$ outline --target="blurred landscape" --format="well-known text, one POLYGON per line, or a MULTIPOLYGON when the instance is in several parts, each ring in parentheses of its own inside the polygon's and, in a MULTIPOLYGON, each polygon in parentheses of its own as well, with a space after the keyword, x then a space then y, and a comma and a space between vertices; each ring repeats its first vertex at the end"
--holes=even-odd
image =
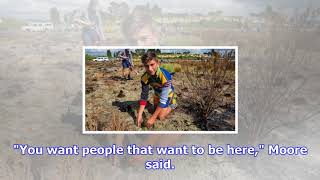
MULTIPOLYGON (((207 50, 202 53, 195 53, 187 49, 183 51, 154 49, 161 63, 161 67, 165 68, 170 72, 174 72, 173 79, 173 84, 177 98, 178 108, 164 121, 157 120, 155 126, 150 130, 157 131, 235 131, 235 50, 228 49, 214 50, 207 50)), ((145 70, 140 60, 142 53, 153 50, 136 49, 133 51, 134 63, 133 80, 127 80, 122 77, 121 61, 117 58, 120 51, 115 51, 113 56, 110 50, 105 50, 104 56, 109 58, 109 61, 99 62, 93 61, 93 58, 101 57, 104 55, 100 49, 100 56, 93 56, 95 49, 88 49, 86 52, 86 81, 85 85, 86 97, 86 131, 133 131, 146 130, 145 123, 152 114, 145 111, 142 129, 137 127, 136 117, 138 112, 141 89, 141 77, 145 70)), ((149 100, 153 105, 152 94, 150 91, 149 100)))
POLYGON ((305 36, 306 34, 319 33, 320 23, 320 8, 314 7, 287 9, 283 11, 274 8, 270 5, 266 5, 263 11, 257 12, 247 12, 246 15, 239 15, 235 16, 225 15, 223 11, 219 10, 210 11, 205 13, 179 13, 167 12, 156 4, 152 5, 148 4, 142 5, 129 6, 126 2, 118 2, 113 1, 108 4, 102 4, 106 8, 99 7, 99 1, 92 0, 86 8, 65 9, 61 10, 57 7, 51 7, 45 18, 36 20, 31 17, 28 20, 28 16, 21 18, 13 16, 0 16, 0 31, 3 33, 7 32, 21 34, 29 34, 37 36, 48 33, 53 35, 64 34, 81 34, 85 26, 89 24, 81 24, 78 20, 87 16, 87 20, 92 21, 99 21, 93 23, 92 26, 97 25, 104 37, 98 44, 86 44, 89 45, 128 45, 128 43, 132 43, 129 36, 135 36, 135 34, 128 34, 127 27, 135 27, 127 24, 135 24, 141 27, 149 24, 156 33, 152 35, 157 37, 158 44, 168 44, 173 45, 186 44, 199 45, 206 44, 214 39, 216 44, 236 44, 260 38, 263 34, 271 32, 275 34, 286 32, 292 35, 305 36))
MULTIPOLYGON (((320 107, 319 59, 320 55, 319 1, 311 1, 283 0, 279 1, 253 0, 234 0, 238 6, 227 4, 224 9, 207 2, 200 5, 198 12, 189 11, 192 7, 185 7, 194 1, 186 1, 182 4, 177 4, 183 9, 167 11, 175 2, 169 2, 166 7, 158 6, 162 13, 152 14, 154 6, 145 1, 128 7, 117 2, 107 2, 96 10, 94 14, 98 14, 100 19, 95 27, 100 29, 100 38, 92 37, 84 28, 85 24, 91 28, 93 23, 79 23, 82 15, 88 13, 89 1, 85 1, 83 6, 77 6, 77 1, 60 2, 47 1, 46 8, 37 8, 43 1, 1 1, 0 30, 1 55, 0 78, 0 116, 0 152, 3 158, 0 159, 0 179, 104 179, 108 177, 115 179, 139 179, 143 178, 162 179, 178 178, 194 179, 317 179, 320 173, 319 166, 320 107), (173 144, 197 144, 205 146, 209 143, 222 144, 231 143, 240 145, 260 143, 295 145, 303 145, 309 147, 310 155, 303 157, 272 157, 262 154, 258 160, 246 156, 240 157, 220 157, 202 156, 170 157, 176 166, 175 171, 157 172, 145 172, 143 161, 135 167, 128 163, 129 157, 120 158, 119 162, 111 159, 96 158, 58 157, 42 157, 20 156, 12 149, 12 144, 50 145, 51 146, 76 144, 86 146, 101 146, 114 143, 144 145, 147 135, 124 135, 123 141, 117 141, 119 136, 106 135, 98 136, 81 134, 82 103, 82 45, 166 45, 239 46, 239 133, 235 135, 184 135, 173 144), (128 32, 130 30, 144 29, 144 33, 128 32), (232 11, 240 10, 247 13, 234 15, 232 11), (3 5, 11 2, 15 5, 10 9, 3 5), (41 11, 41 17, 35 13, 41 11), (141 28, 143 24, 147 24, 146 28, 141 28)), ((123 84, 119 81, 111 79, 111 75, 117 76, 117 71, 113 71, 96 80, 123 84)), ((121 66, 110 62, 101 67, 108 69, 121 66)), ((126 97, 119 99, 120 102, 131 101, 129 92, 124 91, 126 97)), ((164 144, 175 136, 160 135, 164 144)), ((90 63, 89 67, 95 72, 101 63, 90 63)), ((101 88, 89 94, 101 96, 101 88)), ((110 95, 115 99, 119 92, 110 95)), ((129 119, 128 112, 122 112, 129 119)), ((137 71, 142 71, 138 64, 137 71)))

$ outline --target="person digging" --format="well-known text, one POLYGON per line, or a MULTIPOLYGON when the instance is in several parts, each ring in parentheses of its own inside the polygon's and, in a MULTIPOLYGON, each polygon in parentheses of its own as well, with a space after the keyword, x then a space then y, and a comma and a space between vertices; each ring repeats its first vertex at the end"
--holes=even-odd
POLYGON ((154 111, 151 117, 147 121, 147 125, 146 123, 147 128, 152 128, 157 118, 158 119, 163 120, 168 116, 171 111, 177 107, 176 100, 176 96, 174 92, 174 88, 172 84, 172 78, 170 73, 165 69, 160 67, 160 64, 154 52, 149 52, 144 54, 141 58, 141 60, 146 72, 141 76, 141 83, 142 87, 139 110, 138 109, 137 123, 138 127, 141 127, 142 119, 142 115, 145 108, 147 104, 150 85, 154 90, 154 111))

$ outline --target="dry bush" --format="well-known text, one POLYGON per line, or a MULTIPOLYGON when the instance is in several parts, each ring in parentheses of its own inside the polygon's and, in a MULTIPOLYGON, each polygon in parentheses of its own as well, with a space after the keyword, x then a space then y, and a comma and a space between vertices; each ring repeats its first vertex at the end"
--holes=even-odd
POLYGON ((111 131, 126 131, 130 130, 129 127, 130 127, 128 122, 127 122, 121 118, 120 117, 118 112, 114 111, 113 110, 111 119, 109 123, 107 123, 107 127, 105 127, 106 130, 111 131))
MULTIPOLYGON (((267 40, 266 47, 260 47, 263 54, 259 54, 256 49, 257 54, 254 54, 258 60, 247 59, 243 62, 247 63, 241 73, 242 79, 247 79, 239 84, 239 97, 242 97, 239 101, 239 120, 242 131, 243 140, 249 142, 253 142, 266 137, 273 131, 279 128, 296 126, 297 127, 309 123, 320 114, 320 110, 316 106, 303 110, 298 110, 294 108, 292 101, 296 98, 303 98, 308 95, 303 93, 303 88, 308 87, 307 80, 307 74, 303 71, 303 67, 312 67, 316 59, 310 52, 298 50, 295 44, 291 43, 291 35, 287 44, 282 43, 280 48, 280 42, 276 39, 267 40), (290 111, 296 115, 291 119, 289 115, 283 116, 283 113, 288 115, 290 111)), ((305 102, 300 105, 307 108, 309 104, 305 102)), ((285 36, 285 34, 280 35, 285 36)))
POLYGON ((203 118, 206 119, 218 106, 217 100, 222 101, 222 95, 233 85, 225 82, 228 79, 234 79, 234 70, 232 71, 228 70, 232 64, 232 54, 228 52, 222 58, 222 54, 213 51, 214 55, 210 59, 199 62, 190 62, 187 67, 187 69, 184 74, 185 78, 184 77, 183 83, 188 92, 187 97, 190 104, 196 105, 198 111, 203 118))
POLYGON ((180 64, 174 64, 174 72, 181 72, 182 68, 180 64))

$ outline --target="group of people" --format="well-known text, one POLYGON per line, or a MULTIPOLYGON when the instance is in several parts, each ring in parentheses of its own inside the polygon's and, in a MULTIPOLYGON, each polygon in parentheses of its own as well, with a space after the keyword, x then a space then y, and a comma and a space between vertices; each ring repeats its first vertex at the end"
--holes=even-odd
MULTIPOLYGON (((150 128, 154 125, 156 119, 164 120, 172 110, 176 108, 177 105, 176 100, 176 96, 172 82, 172 77, 170 73, 165 68, 160 67, 160 63, 157 57, 155 52, 147 52, 141 57, 141 61, 144 67, 145 71, 141 77, 141 94, 139 103, 140 105, 136 122, 138 127, 141 127, 142 121, 142 115, 148 101, 149 90, 150 86, 154 89, 153 105, 152 112, 152 116, 148 119, 147 123, 147 127, 150 128)), ((131 73, 133 70, 133 63, 132 56, 131 52, 127 49, 126 49, 118 55, 121 60, 122 66, 122 72, 123 78, 128 80, 132 80, 131 73)))

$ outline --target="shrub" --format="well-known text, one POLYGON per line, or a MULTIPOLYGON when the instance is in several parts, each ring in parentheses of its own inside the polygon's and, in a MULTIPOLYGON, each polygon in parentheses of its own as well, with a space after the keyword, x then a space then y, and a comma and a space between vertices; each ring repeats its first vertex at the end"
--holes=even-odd
POLYGON ((218 106, 216 102, 217 100, 221 100, 223 94, 228 90, 231 85, 224 85, 225 80, 228 78, 234 78, 234 71, 227 70, 231 67, 232 58, 230 56, 223 58, 218 54, 217 55, 210 58, 210 59, 197 62, 193 66, 188 66, 186 71, 184 73, 184 78, 183 82, 184 86, 188 89, 188 94, 186 95, 188 99, 190 104, 196 105, 197 109, 202 117, 202 118, 207 119, 208 117, 218 106))

